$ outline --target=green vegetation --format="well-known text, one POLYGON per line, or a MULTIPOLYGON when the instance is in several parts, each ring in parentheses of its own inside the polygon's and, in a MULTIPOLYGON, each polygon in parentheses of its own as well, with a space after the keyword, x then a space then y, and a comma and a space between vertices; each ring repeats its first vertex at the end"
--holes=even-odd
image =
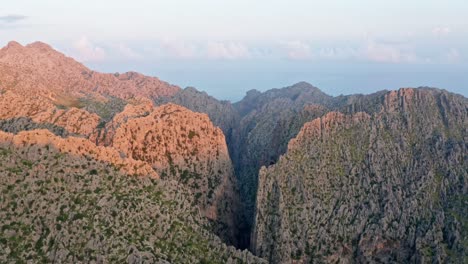
MULTIPOLYGON (((0 263, 23 263, 30 259, 36 262, 50 262, 49 256, 54 252, 65 250, 67 254, 57 256, 56 262, 72 263, 79 262, 90 262, 101 257, 110 262, 125 262, 129 255, 128 246, 134 247, 136 256, 142 252, 151 258, 151 262, 165 260, 174 263, 199 263, 207 260, 211 263, 226 263, 229 259, 241 260, 241 253, 231 248, 227 248, 208 230, 209 224, 193 204, 200 198, 201 193, 193 195, 183 187, 172 181, 168 182, 149 178, 139 178, 121 174, 110 166, 103 163, 90 163, 84 158, 71 157, 66 155, 52 155, 46 159, 41 156, 36 157, 47 170, 33 172, 36 160, 26 160, 20 152, 7 151, 1 150, 0 163, 8 166, 0 166, 0 204, 4 206, 0 212, 0 263), (56 158, 60 158, 60 162, 56 163, 56 158)), ((184 171, 184 180, 199 179, 200 175, 184 171)))
POLYGON ((192 137, 198 136, 198 135, 195 131, 191 130, 190 129, 188 136, 188 137, 190 140, 194 138, 192 137))

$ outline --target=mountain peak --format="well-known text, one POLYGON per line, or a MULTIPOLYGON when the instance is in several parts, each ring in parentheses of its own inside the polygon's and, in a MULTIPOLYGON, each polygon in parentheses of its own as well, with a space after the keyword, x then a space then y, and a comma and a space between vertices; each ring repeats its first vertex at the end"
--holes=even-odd
POLYGON ((59 52, 55 50, 49 45, 45 43, 38 41, 28 44, 25 46, 21 45, 19 42, 15 41, 11 41, 1 50, 7 50, 10 52, 14 51, 21 52, 21 53, 25 51, 25 48, 29 50, 42 51, 53 51, 59 53, 59 52))
POLYGON ((305 81, 301 81, 292 85, 294 87, 312 87, 316 88, 316 87, 309 83, 305 81))
POLYGON ((7 45, 2 48, 0 48, 0 51, 8 51, 19 50, 23 48, 24 48, 21 44, 15 41, 9 41, 7 45))
POLYGON ((289 87, 285 87, 288 88, 293 88, 303 90, 311 90, 315 92, 318 92, 323 93, 323 91, 311 84, 307 82, 303 81, 296 83, 289 87))
POLYGON ((41 90, 40 94, 47 94, 52 93, 51 97, 59 95, 69 97, 73 97, 93 94, 93 96, 101 95, 108 96, 108 95, 124 99, 134 98, 143 96, 153 99, 158 97, 172 95, 179 91, 179 87, 170 84, 162 81, 155 77, 151 77, 135 72, 129 72, 121 74, 109 74, 96 72, 92 71, 82 64, 70 57, 69 57, 45 43, 39 41, 23 46, 16 42, 12 41, 5 47, 0 50, 0 67, 5 70, 0 70, 3 86, 9 86, 11 89, 19 87, 24 91, 37 91, 41 90), (16 79, 17 75, 25 76, 17 81, 16 79))
POLYGON ((8 48, 23 47, 21 44, 15 41, 12 41, 8 42, 8 43, 6 47, 8 48))
POLYGON ((41 50, 45 50, 56 51, 49 45, 43 42, 38 41, 31 43, 25 46, 28 48, 31 48, 41 50))

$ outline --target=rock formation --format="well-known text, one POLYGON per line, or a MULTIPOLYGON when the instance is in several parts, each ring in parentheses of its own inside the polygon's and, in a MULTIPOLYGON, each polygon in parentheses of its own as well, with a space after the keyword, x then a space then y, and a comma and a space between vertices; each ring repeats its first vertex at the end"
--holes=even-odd
POLYGON ((54 50, 46 44, 37 42, 24 46, 12 41, 5 47, 0 50, 0 118, 4 119, 20 117, 27 117, 38 123, 48 123, 65 128, 69 132, 89 136, 101 122, 110 120, 115 114, 123 109, 126 101, 135 98, 148 98, 153 100, 161 96, 171 96, 181 89, 158 79, 131 72, 120 74, 104 74, 92 71, 74 60, 54 50))
POLYGON ((382 91, 368 95, 344 95, 332 97, 304 81, 289 87, 261 92, 252 89, 239 103, 220 101, 191 87, 184 89, 138 73, 106 74, 95 72, 39 41, 25 46, 11 41, 0 53, 0 262, 131 263, 267 263, 246 250, 241 252, 230 245, 251 249, 256 255, 274 263, 462 263, 466 261, 467 227, 468 99, 442 90, 427 88, 382 91))
POLYGON ((305 124, 298 136, 289 143, 287 153, 273 166, 261 169, 256 209, 255 228, 252 238, 252 248, 257 255, 264 257, 272 263, 336 262, 341 263, 364 262, 368 263, 441 262, 461 263, 465 257, 464 248, 467 242, 466 223, 467 207, 463 205, 468 190, 467 155, 468 103, 466 99, 439 90, 415 89, 402 89, 386 93, 381 99, 380 111, 370 115, 362 112, 347 115, 335 112, 305 124))
POLYGON ((173 179, 189 187, 195 195, 195 201, 209 219, 215 222, 216 233, 232 243, 235 243, 235 234, 237 222, 236 215, 239 205, 236 182, 225 139, 221 129, 214 127, 206 114, 195 113, 183 107, 173 104, 167 104, 155 108, 150 102, 140 102, 135 105, 130 104, 110 122, 96 140, 100 144, 111 147, 127 157, 148 162, 160 174, 163 179, 173 179))
POLYGON ((44 152, 59 152, 86 158, 94 162, 105 162, 110 164, 130 175, 150 176, 151 177, 160 178, 148 163, 130 158, 122 158, 118 152, 112 148, 97 146, 88 140, 82 138, 70 137, 64 138, 53 135, 49 130, 33 130, 31 131, 24 131, 20 132, 16 135, 0 131, 0 146, 7 147, 20 148, 23 153, 29 158, 38 160, 38 156, 44 155, 44 152))
POLYGON ((275 164, 279 156, 285 152, 289 139, 295 137, 304 123, 322 115, 328 111, 327 107, 331 104, 332 98, 309 84, 303 82, 281 89, 273 89, 263 93, 256 91, 249 91, 245 98, 234 105, 241 118, 239 125, 235 127, 231 141, 229 141, 231 157, 235 166, 235 170, 244 204, 244 211, 246 216, 247 226, 244 232, 248 237, 254 217, 254 210, 258 181, 258 172, 261 166, 275 164))
POLYGON ((52 95, 52 99, 66 103, 70 103, 77 97, 81 97, 85 95, 93 94, 97 96, 112 96, 124 99, 130 99, 136 97, 143 97, 155 99, 161 96, 169 96, 175 94, 180 88, 161 81, 157 78, 145 76, 135 72, 131 72, 120 74, 104 74, 96 72, 90 70, 80 63, 56 51, 46 44, 38 42, 23 46, 15 42, 10 42, 8 45, 0 50, 0 75, 2 78, 1 86, 7 90, 23 90, 30 91, 40 90, 49 92, 42 94, 46 96, 52 95), (59 97, 64 95, 64 99, 59 97))
POLYGON ((240 120, 240 117, 237 111, 229 101, 220 101, 209 95, 205 92, 199 91, 192 87, 188 87, 182 90, 181 90, 174 95, 169 97, 160 97, 155 100, 155 104, 160 105, 168 103, 172 103, 183 106, 195 112, 206 113, 213 124, 221 128, 228 142, 231 141, 233 130, 237 127, 240 120))
POLYGON ((35 135, 35 130, 14 136, 10 134, 1 133, 0 156, 0 228, 0 263, 36 262, 59 263, 217 263, 267 263, 246 251, 241 252, 233 247, 224 245, 221 240, 205 229, 207 221, 193 205, 194 197, 187 188, 173 181, 167 181, 151 177, 136 177, 123 173, 110 163, 60 149, 70 142, 56 142, 41 131, 37 132, 41 137, 35 135), (29 140, 27 144, 23 144, 23 140, 29 140))

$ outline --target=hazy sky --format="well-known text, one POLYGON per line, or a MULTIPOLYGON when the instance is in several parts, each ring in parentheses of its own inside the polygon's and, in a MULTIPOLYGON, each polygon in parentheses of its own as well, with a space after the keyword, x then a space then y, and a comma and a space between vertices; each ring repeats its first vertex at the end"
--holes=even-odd
POLYGON ((45 42, 96 70, 109 72, 134 70, 155 76, 183 87, 194 86, 222 99, 239 100, 249 88, 263 90, 285 86, 301 81, 310 82, 330 94, 367 93, 383 89, 416 86, 433 86, 468 95, 468 1, 404 0, 385 1, 379 0, 344 1, 254 0, 221 1, 207 0, 188 1, 178 0, 157 1, 63 0, 17 0, 2 2, 0 6, 0 45, 4 46, 10 39, 25 44, 38 40, 45 42))

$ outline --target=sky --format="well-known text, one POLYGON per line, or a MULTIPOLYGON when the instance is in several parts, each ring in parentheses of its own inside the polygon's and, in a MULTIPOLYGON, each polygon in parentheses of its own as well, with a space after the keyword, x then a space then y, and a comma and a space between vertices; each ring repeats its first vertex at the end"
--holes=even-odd
POLYGON ((220 99, 238 101, 250 89, 265 90, 287 86, 302 81, 307 81, 330 95, 364 93, 408 87, 428 86, 441 88, 468 96, 468 1, 456 0, 392 0, 362 0, 358 1, 340 0, 317 1, 285 0, 215 0, 135 0, 131 1, 107 0, 92 1, 86 0, 17 0, 2 2, 0 6, 0 47, 12 40, 25 44, 37 41, 45 42, 97 71, 110 72, 138 71, 183 87, 192 86, 220 99))

